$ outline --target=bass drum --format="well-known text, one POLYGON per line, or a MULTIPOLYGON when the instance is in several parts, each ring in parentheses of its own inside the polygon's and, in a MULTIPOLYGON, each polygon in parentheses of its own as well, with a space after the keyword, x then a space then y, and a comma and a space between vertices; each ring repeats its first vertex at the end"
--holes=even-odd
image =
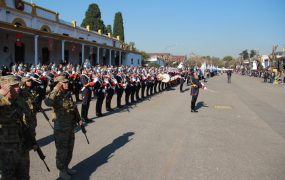
POLYGON ((163 74, 159 74, 158 73, 157 78, 158 81, 162 81, 163 79, 163 74))
POLYGON ((163 74, 163 77, 162 82, 167 83, 170 81, 170 75, 168 74, 163 74))

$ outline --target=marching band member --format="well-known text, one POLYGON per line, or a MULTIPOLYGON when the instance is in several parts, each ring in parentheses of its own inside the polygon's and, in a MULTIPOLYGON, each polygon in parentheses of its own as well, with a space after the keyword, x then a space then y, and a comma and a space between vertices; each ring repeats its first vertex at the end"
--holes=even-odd
POLYGON ((125 101, 126 105, 130 105, 129 98, 131 94, 131 89, 130 78, 127 74, 125 77, 125 82, 126 86, 125 91, 125 101))
POLYGON ((191 80, 191 94, 192 98, 191 103, 191 112, 198 112, 195 108, 197 99, 199 94, 199 88, 202 88, 202 84, 199 82, 199 78, 197 72, 195 72, 194 71, 193 76, 191 80))
POLYGON ((105 96, 105 94, 107 83, 104 82, 102 77, 101 72, 100 70, 97 70, 94 81, 95 85, 94 87, 95 89, 95 93, 97 97, 96 108, 96 115, 97 117, 101 117, 105 115, 102 114, 102 106, 105 96))
POLYGON ((185 81, 185 76, 186 76, 184 72, 182 72, 180 82, 180 91, 182 94, 183 90, 183 85, 185 81))
MULTIPOLYGON (((162 90, 161 83, 162 85, 162 79, 158 79, 158 92, 161 92, 162 90)), ((158 73, 161 75, 161 72, 158 73)), ((161 78, 161 77, 160 76, 160 78, 161 78)))
POLYGON ((145 74, 142 74, 141 77, 141 98, 145 98, 144 92, 145 94, 145 88, 147 84, 147 80, 145 74))
POLYGON ((120 108, 122 107, 121 102, 121 98, 123 94, 125 86, 126 86, 124 82, 123 81, 122 72, 119 71, 115 77, 115 78, 117 81, 117 85, 115 90, 117 94, 117 107, 120 108))
POLYGON ((151 82, 151 78, 150 74, 147 74, 146 84, 147 82, 146 87, 147 85, 146 94, 147 97, 151 95, 150 94, 149 91, 150 93, 151 82))
POLYGON ((91 67, 87 67, 87 65, 84 69, 80 78, 81 84, 82 82, 83 88, 81 89, 82 93, 82 101, 81 112, 81 116, 87 124, 88 123, 93 121, 89 119, 88 118, 88 112, 90 104, 91 98, 92 87, 94 86, 94 82, 92 82, 90 77, 91 67))
POLYGON ((113 77, 112 73, 108 73, 108 75, 107 75, 105 80, 103 81, 107 84, 106 89, 106 110, 109 111, 113 111, 113 109, 111 107, 111 101, 113 96, 115 92, 115 88, 116 82, 114 81, 112 75, 113 77))
POLYGON ((150 77, 150 95, 153 95, 154 83, 154 77, 153 73, 150 77))
POLYGON ((158 83, 157 77, 157 73, 154 73, 154 77, 153 75, 154 81, 154 92, 156 95, 157 91, 157 87, 158 83))
POLYGON ((69 75, 69 79, 68 77, 71 86, 71 90, 75 96, 76 100, 76 102, 79 102, 80 101, 79 96, 81 81, 80 82, 80 77, 77 72, 73 71, 72 70, 72 74, 69 75))
POLYGON ((131 89, 131 103, 135 103, 134 97, 136 92, 136 80, 135 75, 133 72, 130 79, 131 89))
POLYGON ((139 92, 141 88, 141 82, 139 74, 136 74, 136 78, 135 76, 136 80, 136 100, 139 101, 142 99, 139 97, 139 92))

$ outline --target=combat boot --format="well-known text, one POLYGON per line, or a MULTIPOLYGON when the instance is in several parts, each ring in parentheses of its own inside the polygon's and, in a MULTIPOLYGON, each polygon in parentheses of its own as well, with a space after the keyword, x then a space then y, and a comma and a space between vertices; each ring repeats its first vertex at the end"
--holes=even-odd
POLYGON ((73 169, 69 169, 68 167, 67 172, 69 175, 73 175, 77 174, 77 171, 73 169))
POLYGON ((70 180, 71 178, 71 177, 66 170, 61 170, 59 173, 59 175, 60 179, 65 180, 70 180))

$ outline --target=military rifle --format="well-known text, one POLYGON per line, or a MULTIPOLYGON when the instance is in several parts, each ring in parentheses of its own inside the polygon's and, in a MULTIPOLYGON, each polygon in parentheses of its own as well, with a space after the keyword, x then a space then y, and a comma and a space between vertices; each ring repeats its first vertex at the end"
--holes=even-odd
POLYGON ((35 137, 32 136, 29 130, 29 127, 26 127, 25 129, 24 127, 23 134, 26 140, 27 138, 28 142, 29 140, 32 146, 33 144, 33 147, 36 146, 36 150, 33 151, 37 151, 37 153, 40 158, 44 163, 48 171, 50 172, 50 170, 48 166, 45 161, 45 157, 46 157, 43 153, 35 138, 35 137))
POLYGON ((50 122, 49 120, 51 120, 49 118, 42 107, 38 107, 40 112, 41 112, 49 124, 52 129, 54 129, 54 128, 50 122))
MULTIPOLYGON (((75 116, 77 124, 80 126, 81 130, 83 133, 85 137, 88 144, 89 144, 89 142, 88 138, 86 134, 87 132, 83 123, 79 121, 83 120, 82 119, 80 115, 76 104, 75 103, 73 108, 76 118, 75 116)), ((68 96, 71 100, 73 104, 74 103, 71 92, 69 91, 66 96, 67 98, 68 96)))
MULTIPOLYGON (((48 171, 50 172, 50 170, 48 166, 45 161, 45 157, 46 157, 43 153, 35 138, 31 133, 30 131, 30 127, 24 123, 22 119, 20 118, 19 117, 22 130, 22 133, 25 141, 24 141, 25 143, 24 144, 29 146, 30 147, 35 147, 37 148, 33 150, 38 152, 37 153, 40 158, 44 163, 48 171)), ((18 114, 17 111, 18 110, 14 110, 11 115, 11 117, 13 117, 18 114)))

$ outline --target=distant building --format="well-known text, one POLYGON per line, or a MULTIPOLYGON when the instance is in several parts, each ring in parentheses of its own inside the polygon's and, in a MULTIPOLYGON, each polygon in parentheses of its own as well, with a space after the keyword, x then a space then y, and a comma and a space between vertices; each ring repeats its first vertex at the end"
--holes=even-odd
POLYGON ((161 66, 165 66, 165 60, 157 56, 152 56, 148 59, 147 60, 148 65, 149 63, 153 63, 158 65, 161 66))
MULTIPOLYGON (((270 67, 270 62, 271 64, 270 60, 269 55, 262 55, 261 57, 261 61, 263 68, 267 68, 270 67)), ((276 57, 277 59, 281 59, 280 63, 281 61, 283 65, 285 68, 285 52, 284 52, 278 51, 280 52, 276 52, 276 57)), ((273 62, 273 64, 276 64, 277 63, 274 59, 273 62)))
POLYGON ((179 64, 182 62, 184 62, 187 58, 187 56, 177 55, 172 55, 169 53, 148 53, 148 54, 150 58, 147 60, 148 62, 157 64, 161 66, 164 66, 166 63, 179 64))
POLYGON ((270 65, 270 60, 268 55, 262 55, 261 57, 261 61, 263 68, 268 68, 270 65))

